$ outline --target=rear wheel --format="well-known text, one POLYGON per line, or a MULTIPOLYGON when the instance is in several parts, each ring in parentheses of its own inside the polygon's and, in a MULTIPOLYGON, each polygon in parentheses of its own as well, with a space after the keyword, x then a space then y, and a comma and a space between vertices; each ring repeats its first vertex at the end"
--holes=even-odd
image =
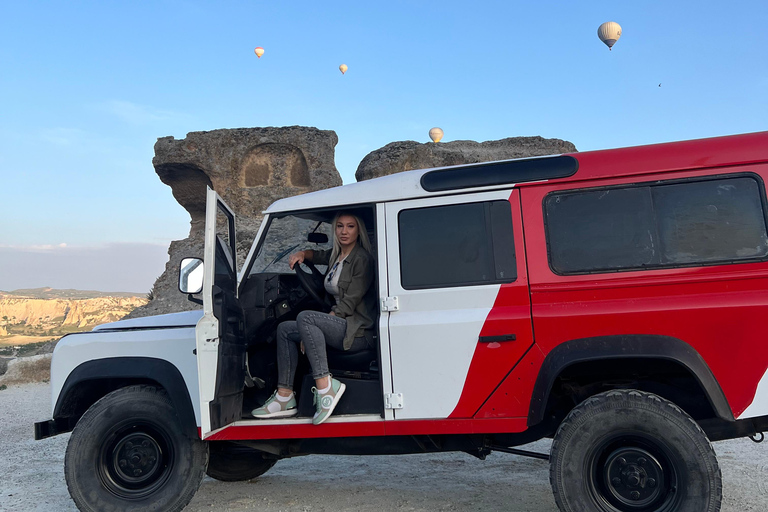
POLYGON ((594 396, 573 409, 560 426, 554 438, 551 454, 550 478, 556 502, 561 511, 573 512, 587 510, 606 512, 715 512, 719 510, 722 496, 722 479, 714 451, 705 434, 693 419, 672 403, 654 394, 633 390, 614 390, 594 396))
POLYGON ((237 481, 247 481, 258 477, 267 472, 278 460, 265 458, 263 452, 231 442, 218 441, 210 443, 210 457, 207 472, 208 476, 218 480, 230 482, 237 481))
POLYGON ((127 511, 150 510, 179 511, 189 502, 197 490, 204 475, 208 456, 207 445, 196 437, 195 429, 185 429, 179 423, 171 401, 165 392, 149 386, 133 386, 117 390, 105 396, 88 409, 73 430, 65 455, 65 475, 70 494, 81 511, 123 510, 127 511))

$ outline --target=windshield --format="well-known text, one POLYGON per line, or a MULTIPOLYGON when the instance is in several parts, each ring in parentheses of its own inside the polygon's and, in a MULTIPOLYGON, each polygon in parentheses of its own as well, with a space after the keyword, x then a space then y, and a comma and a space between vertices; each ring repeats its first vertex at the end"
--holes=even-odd
MULTIPOLYGON (((266 232, 262 243, 251 267, 250 274, 267 272, 274 273, 284 273, 293 272, 288 265, 289 256, 295 252, 307 249, 322 250, 331 248, 331 223, 290 215, 284 217, 272 219, 266 232), (329 240, 325 243, 313 243, 307 241, 308 234, 313 232, 325 234, 329 240)), ((318 267, 323 272, 325 267, 318 267)))

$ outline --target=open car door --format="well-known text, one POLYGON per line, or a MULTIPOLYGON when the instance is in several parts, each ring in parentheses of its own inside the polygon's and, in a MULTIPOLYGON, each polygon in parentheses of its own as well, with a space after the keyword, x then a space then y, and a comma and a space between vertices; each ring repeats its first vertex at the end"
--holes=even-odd
POLYGON ((208 187, 206 202, 203 299, 204 314, 196 326, 196 339, 200 395, 201 433, 203 439, 210 433, 240 419, 242 410, 246 349, 242 333, 243 328, 242 311, 238 303, 237 285, 235 215, 214 190, 208 187))

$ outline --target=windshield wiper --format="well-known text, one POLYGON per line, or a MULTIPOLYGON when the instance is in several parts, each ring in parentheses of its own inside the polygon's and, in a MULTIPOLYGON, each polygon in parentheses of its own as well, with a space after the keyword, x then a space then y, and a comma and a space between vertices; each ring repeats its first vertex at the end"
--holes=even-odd
POLYGON ((287 254, 300 245, 301 244, 296 244, 281 252, 266 266, 263 268, 262 272, 266 271, 267 268, 284 257, 287 254))

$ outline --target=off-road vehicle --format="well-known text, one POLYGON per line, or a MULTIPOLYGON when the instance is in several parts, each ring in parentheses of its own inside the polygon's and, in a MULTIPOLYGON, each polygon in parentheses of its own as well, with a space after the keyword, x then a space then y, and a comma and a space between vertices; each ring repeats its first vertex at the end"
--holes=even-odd
POLYGON ((765 181, 768 177, 768 132, 720 138, 413 171, 279 200, 269 207, 247 259, 237 262, 235 214, 213 190, 208 190, 204 259, 186 258, 179 267, 180 290, 201 303, 203 310, 114 322, 60 340, 51 363, 52 419, 35 424, 37 440, 72 430, 65 460, 66 482, 80 510, 180 510, 190 501, 205 473, 220 480, 245 480, 260 476, 283 458, 314 454, 399 454, 458 450, 482 458, 494 450, 549 458, 555 500, 562 511, 715 511, 720 509, 723 482, 711 441, 747 436, 759 441, 768 425, 768 339, 763 322, 768 315, 768 236, 765 181), (328 302, 319 283, 324 269, 290 271, 287 256, 296 250, 329 248, 330 221, 339 209, 356 212, 365 222, 374 248, 380 309, 375 350, 348 353, 329 351, 330 369, 348 389, 330 420, 312 426, 312 379, 305 362, 298 373, 299 416, 290 419, 256 420, 249 415, 276 387, 275 327, 306 309, 326 310, 328 302), (553 438, 550 454, 533 454, 513 448, 546 437, 553 438))

